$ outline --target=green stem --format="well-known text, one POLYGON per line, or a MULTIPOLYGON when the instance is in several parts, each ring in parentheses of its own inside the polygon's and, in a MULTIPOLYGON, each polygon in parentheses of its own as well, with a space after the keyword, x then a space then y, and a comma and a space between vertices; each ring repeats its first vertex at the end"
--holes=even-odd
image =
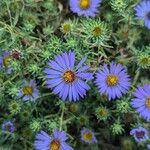
POLYGON ((65 109, 63 104, 62 109, 62 111, 60 119, 60 130, 62 130, 63 120, 64 115, 64 111, 65 109))
POLYGON ((4 82, 3 85, 4 86, 8 83, 16 78, 19 74, 20 73, 17 73, 13 75, 11 79, 4 82))
POLYGON ((136 74, 133 81, 132 86, 133 87, 134 87, 139 77, 140 73, 140 69, 139 68, 136 72, 136 74))

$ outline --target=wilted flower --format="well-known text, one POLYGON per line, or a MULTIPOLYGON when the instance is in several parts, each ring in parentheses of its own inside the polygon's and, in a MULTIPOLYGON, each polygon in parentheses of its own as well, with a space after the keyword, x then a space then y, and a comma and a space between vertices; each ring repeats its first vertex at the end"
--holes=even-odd
POLYGON ((98 87, 100 92, 107 95, 109 98, 109 100, 122 97, 123 94, 127 93, 128 90, 130 86, 130 79, 128 73, 127 75, 127 70, 120 64, 111 63, 109 68, 106 64, 101 68, 100 69, 96 75, 97 79, 96 78, 96 83, 98 87))
POLYGON ((94 17, 98 11, 98 7, 100 6, 101 2, 101 0, 69 0, 70 9, 75 13, 77 13, 80 17, 81 15, 94 17))
POLYGON ((18 92, 18 97, 23 99, 25 101, 30 101, 28 100, 35 101, 36 99, 39 95, 39 91, 36 86, 35 80, 30 80, 30 83, 28 83, 24 85, 23 86, 19 93, 18 92))
POLYGON ((60 131, 56 129, 55 128, 53 135, 51 136, 49 136, 46 132, 42 131, 38 134, 36 135, 36 139, 34 144, 36 149, 37 150, 73 150, 73 148, 71 147, 65 142, 67 139, 66 133, 64 131, 60 131))
POLYGON ((74 52, 69 51, 68 53, 63 53, 55 57, 55 60, 52 60, 48 62, 48 69, 47 67, 44 71, 45 74, 46 72, 46 83, 48 88, 52 88, 54 94, 58 94, 58 96, 64 100, 69 99, 69 101, 78 101, 80 95, 82 98, 86 95, 86 91, 90 89, 90 88, 86 82, 84 82, 93 79, 93 77, 91 73, 89 73, 85 72, 89 69, 89 66, 82 66, 85 61, 86 61, 86 57, 83 58, 75 68, 75 56, 74 52))
POLYGON ((141 117, 147 120, 148 121, 150 121, 150 114, 149 116, 150 112, 150 84, 145 84, 143 87, 139 86, 135 91, 133 94, 133 96, 135 96, 134 100, 133 98, 131 104, 133 108, 135 108, 137 113, 139 113, 140 117, 141 117))
POLYGON ((86 128, 83 128, 81 131, 81 140, 85 142, 86 143, 90 144, 95 143, 97 142, 96 138, 93 132, 90 130, 86 128))
POLYGON ((8 132, 12 133, 16 130, 15 126, 14 121, 5 121, 2 125, 2 129, 4 132, 8 132))
POLYGON ((139 128, 135 128, 130 131, 130 135, 132 135, 137 142, 142 142, 147 140, 148 138, 149 140, 149 134, 147 130, 148 129, 146 129, 142 127, 137 127, 139 128))
POLYGON ((143 1, 139 3, 141 4, 139 4, 135 7, 136 15, 138 18, 144 20, 145 25, 149 30, 150 28, 150 1, 146 0, 143 1))

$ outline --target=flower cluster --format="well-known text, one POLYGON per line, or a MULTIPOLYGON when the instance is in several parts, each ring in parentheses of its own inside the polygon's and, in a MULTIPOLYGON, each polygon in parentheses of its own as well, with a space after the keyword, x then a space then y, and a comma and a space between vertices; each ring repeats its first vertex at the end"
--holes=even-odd
POLYGON ((150 149, 150 137, 149 133, 150 113, 150 43, 149 45, 150 38, 149 34, 150 30, 150 0, 79 0, 44 0, 34 0, 14 1, 6 0, 0 2, 1 9, 0 18, 0 59, 0 149, 11 149, 18 150, 22 149, 51 150, 69 150, 78 149, 83 150, 114 149, 129 150, 138 149, 142 150, 146 149, 150 149))

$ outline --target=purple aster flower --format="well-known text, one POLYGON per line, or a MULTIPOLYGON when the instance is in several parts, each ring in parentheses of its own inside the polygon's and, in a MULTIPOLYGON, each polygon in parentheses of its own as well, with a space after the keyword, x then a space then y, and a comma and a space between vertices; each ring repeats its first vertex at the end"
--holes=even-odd
POLYGON ((14 132, 16 128, 15 129, 14 121, 5 121, 2 125, 2 129, 4 132, 8 132, 13 133, 14 132))
POLYGON ((85 142, 86 143, 90 144, 97 143, 96 137, 95 137, 94 133, 90 130, 86 128, 83 128, 81 131, 81 140, 85 142))
POLYGON ((130 131, 130 135, 132 135, 137 142, 142 142, 147 140, 148 138, 149 140, 149 133, 148 132, 145 128, 141 127, 137 127, 139 128, 135 128, 130 131))
POLYGON ((144 0, 146 1, 143 1, 138 5, 135 7, 136 15, 139 19, 143 19, 146 27, 149 29, 150 29, 150 1, 148 0, 144 0))
POLYGON ((90 16, 94 17, 98 11, 98 7, 100 6, 101 0, 69 0, 70 9, 75 13, 76 13, 80 16, 82 15, 86 16, 90 16))
POLYGON ((65 141, 68 139, 65 132, 64 131, 60 131, 56 129, 55 128, 53 135, 51 136, 49 136, 46 132, 42 131, 38 134, 36 135, 36 139, 34 145, 36 149, 37 150, 73 150, 73 148, 68 145, 65 141))
POLYGON ((18 94, 18 97, 23 99, 25 101, 32 100, 30 101, 35 101, 36 99, 39 95, 39 90, 38 90, 36 85, 35 80, 30 80, 30 82, 25 84, 22 88, 18 94))
POLYGON ((96 75, 96 84, 98 87, 101 93, 107 95, 109 98, 109 100, 117 98, 120 98, 123 94, 127 93, 128 90, 130 86, 130 79, 128 73, 127 75, 127 70, 120 64, 111 63, 109 67, 106 64, 101 68, 100 69, 96 75))
POLYGON ((135 95, 135 98, 133 98, 131 104, 133 108, 135 108, 137 113, 139 113, 140 117, 141 117, 147 120, 148 121, 150 121, 150 84, 145 84, 143 87, 139 86, 135 91, 133 94, 134 97, 135 95))
POLYGON ((11 73, 13 69, 10 67, 11 63, 11 58, 12 60, 11 55, 10 53, 5 51, 5 52, 2 53, 0 57, 0 69, 4 68, 9 75, 11 73))
POLYGON ((87 71, 89 68, 89 66, 82 66, 85 61, 86 61, 86 57, 85 57, 81 60, 77 66, 75 66, 75 56, 74 52, 69 51, 68 53, 63 53, 55 57, 55 60, 52 60, 48 62, 48 69, 47 67, 44 71, 45 74, 46 72, 46 83, 48 88, 52 88, 54 94, 58 94, 61 99, 66 100, 68 97, 69 101, 75 100, 73 101, 75 101, 79 100, 79 96, 83 97, 82 98, 86 95, 86 91, 90 89, 90 88, 86 82, 84 82, 93 79, 93 77, 91 73, 84 72, 87 71))

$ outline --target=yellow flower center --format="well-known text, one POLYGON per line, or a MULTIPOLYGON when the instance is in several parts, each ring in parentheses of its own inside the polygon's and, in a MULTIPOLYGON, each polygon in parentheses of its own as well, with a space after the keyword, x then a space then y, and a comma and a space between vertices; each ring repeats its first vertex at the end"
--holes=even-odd
POLYGON ((74 81, 76 77, 74 72, 70 70, 66 71, 63 75, 63 77, 64 81, 68 83, 72 83, 74 81))
POLYGON ((146 105, 149 109, 150 108, 150 97, 146 99, 146 105))
POLYGON ((60 142, 57 140, 53 140, 50 144, 50 150, 60 150, 60 142))
POLYGON ((92 133, 90 132, 85 132, 83 135, 83 139, 86 141, 88 141, 92 140, 92 133))
POLYGON ((148 19, 150 19, 150 10, 147 14, 148 19))
POLYGON ((33 92, 33 88, 30 86, 24 86, 22 90, 23 94, 29 96, 30 94, 31 96, 33 92))
POLYGON ((6 56, 3 60, 3 63, 5 67, 9 67, 10 65, 10 63, 11 59, 9 55, 7 58, 6 56))
POLYGON ((99 27, 95 27, 92 31, 93 35, 95 36, 99 36, 101 33, 101 28, 99 27))
POLYGON ((71 25, 67 23, 63 24, 63 25, 62 29, 64 33, 67 33, 71 31, 71 25))
POLYGON ((145 65, 148 64, 149 64, 149 59, 150 58, 146 57, 142 59, 141 59, 140 63, 145 65))
POLYGON ((79 0, 79 5, 81 9, 85 9, 85 10, 89 8, 90 6, 91 0, 79 0))
POLYGON ((108 75, 106 81, 109 86, 114 86, 118 84, 118 77, 115 75, 108 75))
POLYGON ((106 109, 100 109, 98 113, 99 115, 103 117, 107 116, 108 113, 106 109))

